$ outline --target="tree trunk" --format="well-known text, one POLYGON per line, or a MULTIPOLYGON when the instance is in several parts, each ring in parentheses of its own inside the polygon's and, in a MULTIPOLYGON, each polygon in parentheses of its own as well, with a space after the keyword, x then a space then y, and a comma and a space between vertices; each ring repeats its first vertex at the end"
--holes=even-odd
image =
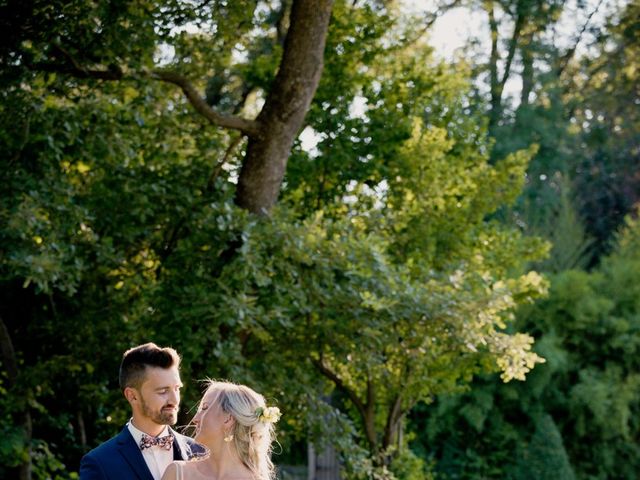
POLYGON ((505 86, 509 79, 514 58, 520 42, 520 36, 524 29, 528 20, 527 10, 518 8, 514 19, 514 29, 511 37, 509 41, 504 67, 501 78, 499 78, 498 70, 498 64, 501 58, 498 44, 499 38, 498 23, 495 13, 495 4, 491 1, 486 1, 485 5, 489 18, 490 31, 491 35, 490 74, 490 82, 491 108, 489 116, 489 130, 490 134, 494 135, 495 129, 499 124, 503 113, 503 105, 502 103, 505 86))
POLYGON ((80 445, 82 446, 83 451, 86 450, 87 444, 87 439, 85 423, 83 414, 81 410, 78 410, 76 416, 77 416, 78 432, 79 437, 80 441, 80 445))
POLYGON ((236 202, 239 206, 259 215, 266 215, 276 203, 285 173, 287 161, 294 141, 302 127, 304 119, 317 88, 322 73, 325 42, 332 8, 333 0, 296 0, 292 6, 290 27, 285 40, 283 56, 278 73, 261 113, 256 120, 259 129, 257 133, 249 136, 247 151, 240 173, 236 195, 236 202))
POLYGON ((502 93, 500 87, 500 82, 498 76, 498 63, 500 59, 498 48, 498 25, 495 16, 494 5, 492 1, 488 1, 484 4, 489 17, 489 21, 491 40, 491 50, 489 63, 490 79, 490 88, 491 106, 489 116, 489 129, 491 133, 501 117, 501 100, 502 93))
POLYGON ((523 46, 520 50, 522 58, 523 67, 522 76, 522 88, 520 102, 520 108, 526 109, 529 105, 529 96, 533 89, 534 81, 533 57, 532 48, 533 39, 531 34, 524 43, 523 41, 523 46))
MULTIPOLYGON (((7 376, 7 385, 10 391, 15 390, 18 385, 18 363, 15 354, 15 350, 8 330, 2 318, 0 318, 0 344, 1 360, 6 370, 7 376)), ((15 420, 18 425, 23 429, 27 446, 28 454, 22 463, 17 468, 19 480, 31 480, 31 453, 30 448, 32 433, 32 425, 31 416, 26 402, 23 402, 23 411, 17 414, 15 420)))

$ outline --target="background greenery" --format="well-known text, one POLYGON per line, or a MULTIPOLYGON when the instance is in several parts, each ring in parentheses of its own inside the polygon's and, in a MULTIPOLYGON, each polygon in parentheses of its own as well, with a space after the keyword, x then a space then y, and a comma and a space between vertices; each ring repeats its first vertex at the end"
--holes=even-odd
MULTIPOLYGON (((578 24, 563 45, 552 34, 570 4, 529 0, 466 2, 497 35, 489 56, 470 45, 456 60, 438 60, 429 44, 428 29, 438 5, 406 18, 392 1, 335 2, 329 31, 323 76, 305 121, 318 144, 304 149, 299 139, 292 149, 278 205, 267 218, 254 216, 233 203, 246 143, 238 133, 212 126, 196 114, 177 87, 148 79, 143 72, 160 65, 190 76, 215 109, 253 119, 272 84, 281 58, 289 2, 151 1, 3 2, 1 53, 0 314, 2 321, 2 372, 0 378, 0 476, 73 479, 82 454, 119 431, 129 413, 116 384, 121 352, 146 340, 173 346, 182 354, 186 387, 180 422, 185 425, 200 394, 198 378, 227 378, 252 385, 284 411, 278 435, 284 451, 275 463, 304 462, 306 442, 333 443, 342 457, 345 478, 534 479, 632 479, 640 469, 640 354, 640 223, 635 219, 639 188, 638 3, 611 4, 600 24, 578 24), (43 67, 62 57, 82 64, 134 72, 130 80, 104 81, 43 67), (499 88, 513 75, 523 82, 519 99, 499 88), (199 25, 197 34, 180 26, 199 25)), ((577 2, 576 12, 588 18, 596 5, 577 2)))

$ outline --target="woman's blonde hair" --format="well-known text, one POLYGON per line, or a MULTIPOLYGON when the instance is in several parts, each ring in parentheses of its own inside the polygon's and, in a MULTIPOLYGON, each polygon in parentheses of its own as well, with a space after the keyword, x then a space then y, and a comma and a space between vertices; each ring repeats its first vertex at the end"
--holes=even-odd
POLYGON ((208 380, 206 393, 211 392, 216 392, 214 403, 220 406, 223 412, 230 414, 235 420, 234 429, 230 432, 233 436, 232 443, 245 466, 255 475, 256 480, 273 480, 275 476, 275 469, 271 459, 272 443, 275 439, 275 435, 273 423, 262 421, 259 414, 266 406, 264 397, 245 385, 240 385, 225 381, 208 380))

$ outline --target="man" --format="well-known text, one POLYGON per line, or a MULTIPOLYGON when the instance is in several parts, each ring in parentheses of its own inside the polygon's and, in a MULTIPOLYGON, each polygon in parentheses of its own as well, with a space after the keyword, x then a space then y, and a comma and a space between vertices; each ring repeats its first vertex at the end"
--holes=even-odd
POLYGON ((174 460, 186 460, 194 456, 204 454, 204 448, 188 437, 179 434, 168 426, 176 424, 180 400, 180 390, 182 386, 179 373, 180 358, 173 348, 161 348, 151 342, 132 348, 124 353, 120 368, 119 382, 124 394, 132 408, 132 418, 119 434, 86 454, 80 463, 80 480, 121 480, 128 479, 151 480, 160 480, 167 466, 174 460))

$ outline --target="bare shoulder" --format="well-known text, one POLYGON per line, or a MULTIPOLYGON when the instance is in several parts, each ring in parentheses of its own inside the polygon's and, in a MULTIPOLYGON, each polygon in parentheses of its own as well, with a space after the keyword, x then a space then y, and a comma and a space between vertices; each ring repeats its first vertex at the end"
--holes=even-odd
POLYGON ((162 480, 176 480, 177 478, 177 472, 179 467, 175 464, 179 462, 172 462, 166 469, 161 479, 162 480))
POLYGON ((210 472, 207 471, 207 474, 203 475, 200 471, 199 467, 202 462, 196 461, 173 461, 167 468, 161 479, 162 480, 177 480, 199 478, 210 478, 210 472))

